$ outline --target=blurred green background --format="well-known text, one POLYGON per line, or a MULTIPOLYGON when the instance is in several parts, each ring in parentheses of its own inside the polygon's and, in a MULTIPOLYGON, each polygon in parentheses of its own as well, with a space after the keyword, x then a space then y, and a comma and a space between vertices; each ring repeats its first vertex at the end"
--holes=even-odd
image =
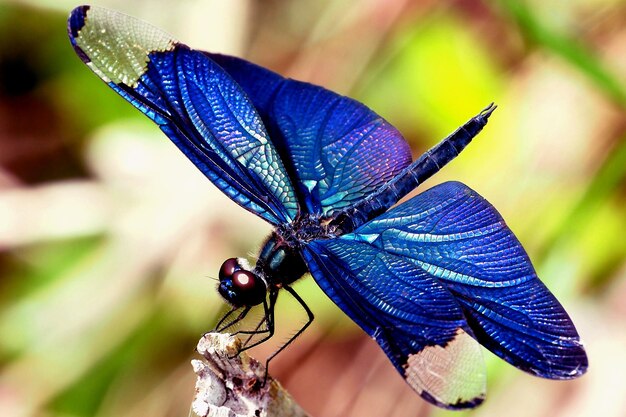
MULTIPOLYGON (((526 375, 484 351, 489 371, 488 401, 477 410, 454 414, 433 408, 408 389, 373 342, 328 301, 309 277, 296 286, 317 316, 314 326, 272 363, 272 372, 313 416, 626 416, 626 42, 626 2, 617 0, 449 1, 370 0, 356 1, 107 1, 94 2, 147 20, 195 48, 240 55, 288 76, 316 83, 363 101, 399 128, 418 156, 493 100, 500 106, 483 132, 462 155, 420 189, 451 179, 462 180, 495 204, 524 245, 543 280, 568 309, 589 351, 590 369, 582 379, 566 382, 547 381, 526 375)), ((0 416, 187 416, 195 379, 189 362, 200 334, 212 328, 225 307, 214 290, 217 271, 225 257, 254 256, 270 227, 222 196, 146 118, 106 87, 73 53, 65 32, 65 19, 76 3, 46 0, 0 1, 0 416)), ((279 307, 278 337, 252 352, 262 360, 306 319, 286 297, 279 307)))

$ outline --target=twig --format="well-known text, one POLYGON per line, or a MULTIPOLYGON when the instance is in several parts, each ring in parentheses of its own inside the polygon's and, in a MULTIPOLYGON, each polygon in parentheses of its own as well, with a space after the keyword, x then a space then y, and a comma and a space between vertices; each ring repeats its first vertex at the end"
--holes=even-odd
POLYGON ((207 333, 200 340, 197 346, 198 353, 203 356, 203 360, 192 360, 192 365, 197 376, 196 387, 196 392, 192 405, 194 415, 202 417, 270 417, 274 416, 297 417, 306 417, 307 415, 283 388, 279 383, 269 376, 264 387, 265 367, 245 353, 238 353, 241 346, 240 340, 230 334, 207 333))

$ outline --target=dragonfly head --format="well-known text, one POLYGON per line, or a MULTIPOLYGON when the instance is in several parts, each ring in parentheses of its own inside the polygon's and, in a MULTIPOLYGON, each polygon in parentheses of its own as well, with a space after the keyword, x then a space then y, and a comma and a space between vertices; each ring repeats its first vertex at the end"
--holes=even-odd
POLYGON ((251 306, 260 304, 266 299, 267 287, 265 280, 245 267, 245 261, 235 258, 228 258, 222 265, 219 272, 219 282, 218 291, 227 302, 236 307, 251 306))

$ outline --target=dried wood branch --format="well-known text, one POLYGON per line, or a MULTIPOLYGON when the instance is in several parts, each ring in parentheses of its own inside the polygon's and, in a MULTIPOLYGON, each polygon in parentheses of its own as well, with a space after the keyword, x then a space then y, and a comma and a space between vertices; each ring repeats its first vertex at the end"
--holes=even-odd
POLYGON ((242 344, 239 339, 229 334, 207 333, 200 340, 197 346, 198 353, 203 356, 203 360, 192 360, 192 365, 197 376, 195 396, 192 405, 192 409, 196 416, 205 417, 261 417, 265 416, 306 417, 306 414, 277 381, 268 376, 267 381, 264 386, 265 368, 259 362, 244 353, 238 353, 242 344))

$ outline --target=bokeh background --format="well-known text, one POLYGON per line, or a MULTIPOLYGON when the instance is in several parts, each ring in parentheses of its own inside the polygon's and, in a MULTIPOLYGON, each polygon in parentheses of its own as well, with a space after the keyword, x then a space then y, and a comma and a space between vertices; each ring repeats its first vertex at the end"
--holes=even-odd
MULTIPOLYGON (((487 401, 479 409, 458 414, 433 408, 408 389, 375 345, 328 300, 309 277, 295 286, 318 317, 313 326, 271 364, 273 373, 312 416, 626 416, 626 2, 622 0, 435 1, 385 0, 341 1, 127 1, 109 0, 94 3, 143 18, 196 48, 239 55, 291 77, 313 82, 361 100, 402 130, 417 156, 494 100, 500 106, 483 132, 461 155, 420 189, 451 179, 461 180, 493 202, 527 249, 543 280, 567 308, 578 327, 590 355, 589 373, 579 380, 558 383, 523 374, 485 351, 489 380, 487 401)), ((226 307, 214 291, 216 271, 227 256, 254 256, 270 227, 221 195, 147 119, 109 89, 76 58, 65 35, 65 18, 76 4, 63 0, 0 1, 0 416, 152 416, 186 416, 193 396, 194 375, 189 363, 199 336, 212 327, 226 307)), ((305 315, 285 296, 279 306, 278 336, 252 353, 262 360, 304 322, 305 315)))

